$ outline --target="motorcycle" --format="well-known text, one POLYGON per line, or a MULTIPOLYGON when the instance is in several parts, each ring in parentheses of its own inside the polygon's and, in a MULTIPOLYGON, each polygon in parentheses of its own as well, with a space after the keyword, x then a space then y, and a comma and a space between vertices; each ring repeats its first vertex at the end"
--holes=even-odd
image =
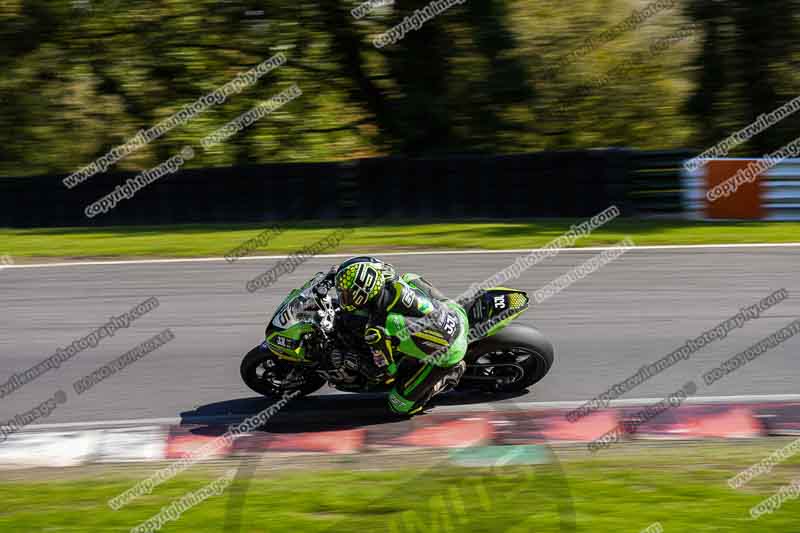
MULTIPOLYGON (((363 338, 368 315, 341 312, 333 287, 333 275, 320 272, 299 288, 292 290, 270 319, 265 330, 265 340, 245 355, 240 366, 240 374, 245 384, 254 391, 269 398, 278 399, 290 394, 300 396, 311 394, 326 384, 343 392, 388 392, 393 385, 372 379, 361 362, 371 360, 372 356, 363 338)), ((511 393, 524 390, 544 378, 553 364, 554 352, 552 345, 538 330, 529 327, 510 323, 529 308, 529 299, 524 291, 506 288, 490 288, 465 301, 459 301, 467 313, 470 328, 468 349, 464 358, 467 369, 456 388, 462 390, 473 389, 498 393, 511 393)), ((420 276, 406 273, 402 278, 416 288, 431 288, 420 276)), ((445 299, 437 290, 434 297, 445 299)))

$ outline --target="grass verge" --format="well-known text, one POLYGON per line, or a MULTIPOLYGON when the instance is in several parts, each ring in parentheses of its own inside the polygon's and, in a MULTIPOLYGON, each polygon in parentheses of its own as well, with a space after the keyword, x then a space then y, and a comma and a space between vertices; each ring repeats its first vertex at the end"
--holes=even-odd
MULTIPOLYGON (((0 255, 8 255, 19 262, 41 259, 172 257, 189 257, 222 256, 265 230, 266 225, 194 225, 79 228, 0 229, 0 241, 4 242, 0 255)), ((478 222, 405 223, 357 226, 352 233, 348 233, 336 249, 329 249, 324 253, 372 253, 403 250, 490 249, 530 249, 544 245, 581 221, 576 219, 551 219, 545 220, 478 222)), ((576 246, 581 247, 613 244, 630 235, 638 245, 695 244, 787 243, 800 241, 800 222, 749 222, 733 223, 666 221, 619 219, 578 240, 576 246)), ((308 223, 282 226, 286 229, 255 250, 252 254, 279 254, 295 252, 330 235, 337 226, 333 224, 308 223)))
MULTIPOLYGON (((449 467, 372 471, 333 470, 292 472, 271 470, 254 476, 243 501, 240 532, 347 532, 370 531, 447 533, 460 531, 481 532, 562 531, 562 521, 573 515, 578 532, 638 532, 658 521, 666 532, 794 532, 800 518, 800 501, 789 500, 777 511, 753 521, 748 510, 800 473, 800 460, 791 459, 737 491, 726 486, 727 479, 786 443, 777 438, 768 445, 710 444, 661 447, 627 447, 588 459, 583 453, 561 458, 562 475, 555 466, 507 467, 494 470, 449 467)), ((84 479, 0 482, 0 498, 4 503, 0 518, 1 531, 128 531, 191 491, 196 491, 220 475, 221 471, 183 475, 162 485, 117 512, 106 507, 106 501, 134 484, 117 473, 84 479)), ((245 486, 238 480, 221 495, 211 497, 164 526, 165 531, 222 531, 227 506, 245 486)))

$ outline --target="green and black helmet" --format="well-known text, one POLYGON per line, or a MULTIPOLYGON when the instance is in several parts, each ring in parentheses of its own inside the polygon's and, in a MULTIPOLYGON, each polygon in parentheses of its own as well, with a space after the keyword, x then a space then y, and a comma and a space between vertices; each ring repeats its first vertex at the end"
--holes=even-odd
POLYGON ((335 285, 338 294, 340 307, 348 311, 354 311, 365 307, 371 302, 375 301, 383 289, 385 282, 394 275, 394 269, 389 265, 375 258, 363 256, 349 259, 340 265, 335 276, 335 285))

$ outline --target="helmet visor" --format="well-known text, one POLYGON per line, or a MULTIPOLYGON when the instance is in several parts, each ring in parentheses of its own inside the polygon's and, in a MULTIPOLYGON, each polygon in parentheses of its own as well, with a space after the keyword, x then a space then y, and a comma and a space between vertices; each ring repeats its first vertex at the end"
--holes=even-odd
POLYGON ((338 291, 339 305, 343 308, 347 310, 352 310, 355 308, 353 304, 353 298, 352 291, 347 289, 339 289, 338 291))

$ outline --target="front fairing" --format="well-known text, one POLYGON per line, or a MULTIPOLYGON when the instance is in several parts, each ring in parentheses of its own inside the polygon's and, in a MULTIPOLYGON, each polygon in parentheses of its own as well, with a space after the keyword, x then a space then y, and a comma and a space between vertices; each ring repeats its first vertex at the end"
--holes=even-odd
POLYGON ((319 282, 324 278, 325 274, 317 273, 314 277, 299 288, 293 289, 280 305, 268 323, 265 332, 265 343, 267 348, 279 357, 298 362, 310 362, 306 355, 306 348, 303 342, 306 336, 314 331, 316 327, 313 318, 317 310, 313 291, 319 282))

